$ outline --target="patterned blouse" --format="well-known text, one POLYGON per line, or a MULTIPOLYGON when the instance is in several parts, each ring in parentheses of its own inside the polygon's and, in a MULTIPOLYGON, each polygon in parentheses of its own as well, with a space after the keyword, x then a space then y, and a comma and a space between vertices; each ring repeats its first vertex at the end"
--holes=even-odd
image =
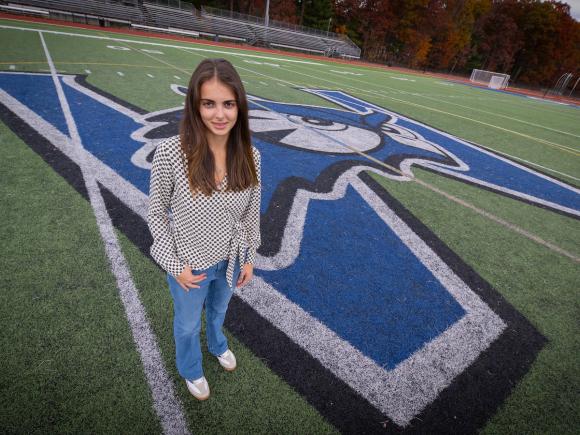
POLYGON ((156 149, 151 172, 148 223, 153 239, 151 254, 154 260, 165 270, 174 276, 178 276, 187 264, 194 270, 204 269, 228 258, 227 278, 229 286, 233 289, 233 276, 235 261, 239 258, 240 264, 254 263, 257 249, 261 243, 260 232, 261 159, 259 151, 253 146, 252 149, 258 177, 258 185, 238 192, 226 191, 227 174, 218 186, 218 190, 208 197, 201 193, 194 196, 190 190, 179 136, 174 136, 160 143, 156 149))

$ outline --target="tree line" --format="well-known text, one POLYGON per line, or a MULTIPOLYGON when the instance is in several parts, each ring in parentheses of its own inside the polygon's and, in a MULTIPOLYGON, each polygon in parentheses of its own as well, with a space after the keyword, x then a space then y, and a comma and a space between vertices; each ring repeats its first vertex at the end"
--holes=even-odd
MULTIPOLYGON (((549 86, 563 73, 580 74, 580 23, 571 17, 567 3, 556 1, 521 0, 270 0, 270 19, 326 30, 346 35, 362 49, 361 57, 366 60, 418 69, 426 69, 454 73, 466 73, 475 68, 510 74, 512 83, 549 86)), ((266 0, 192 0, 198 8, 202 4, 252 15, 264 16, 266 0)))

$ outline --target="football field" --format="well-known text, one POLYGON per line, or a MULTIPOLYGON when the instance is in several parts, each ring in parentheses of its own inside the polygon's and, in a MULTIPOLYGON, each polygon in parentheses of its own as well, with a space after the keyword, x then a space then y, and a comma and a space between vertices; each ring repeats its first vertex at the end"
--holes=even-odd
POLYGON ((0 430, 4 433, 338 433, 575 433, 580 425, 580 321, 580 106, 481 88, 418 73, 169 38, 12 19, 0 18, 0 172, 1 312, 0 430), (229 59, 241 75, 249 99, 251 136, 262 157, 261 242, 253 281, 234 295, 226 320, 226 334, 240 366, 229 374, 204 350, 204 368, 213 396, 206 402, 195 401, 174 367, 173 310, 165 274, 148 255, 151 239, 146 222, 150 167, 157 143, 176 134, 189 78, 198 63, 209 56, 229 59))

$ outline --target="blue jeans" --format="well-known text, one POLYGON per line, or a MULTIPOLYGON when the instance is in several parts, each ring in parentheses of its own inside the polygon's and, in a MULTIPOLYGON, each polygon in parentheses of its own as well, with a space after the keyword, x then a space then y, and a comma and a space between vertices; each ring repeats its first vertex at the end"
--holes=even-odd
MULTIPOLYGON (((179 373, 185 379, 194 380, 203 376, 202 359, 200 341, 201 319, 202 310, 205 302, 206 316, 206 332, 208 349, 211 354, 217 356, 225 352, 228 348, 227 340, 222 331, 222 327, 229 302, 234 290, 228 286, 226 275, 228 261, 224 260, 206 269, 192 271, 196 275, 206 272, 206 278, 198 284, 201 288, 193 288, 188 291, 183 290, 173 276, 168 274, 167 279, 174 303, 174 337, 176 349, 176 362, 179 373)), ((238 278, 240 270, 238 261, 236 261, 233 279, 234 287, 238 278)))

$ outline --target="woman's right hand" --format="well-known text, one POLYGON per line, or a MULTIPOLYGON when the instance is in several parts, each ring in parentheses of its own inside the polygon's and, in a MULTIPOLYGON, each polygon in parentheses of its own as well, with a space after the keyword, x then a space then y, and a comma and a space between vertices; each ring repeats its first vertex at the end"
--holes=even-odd
POLYGON ((203 273, 199 275, 194 275, 190 266, 186 265, 180 274, 176 278, 176 280, 181 287, 186 291, 188 291, 192 288, 199 288, 201 287, 197 284, 206 279, 206 275, 207 274, 203 273))

